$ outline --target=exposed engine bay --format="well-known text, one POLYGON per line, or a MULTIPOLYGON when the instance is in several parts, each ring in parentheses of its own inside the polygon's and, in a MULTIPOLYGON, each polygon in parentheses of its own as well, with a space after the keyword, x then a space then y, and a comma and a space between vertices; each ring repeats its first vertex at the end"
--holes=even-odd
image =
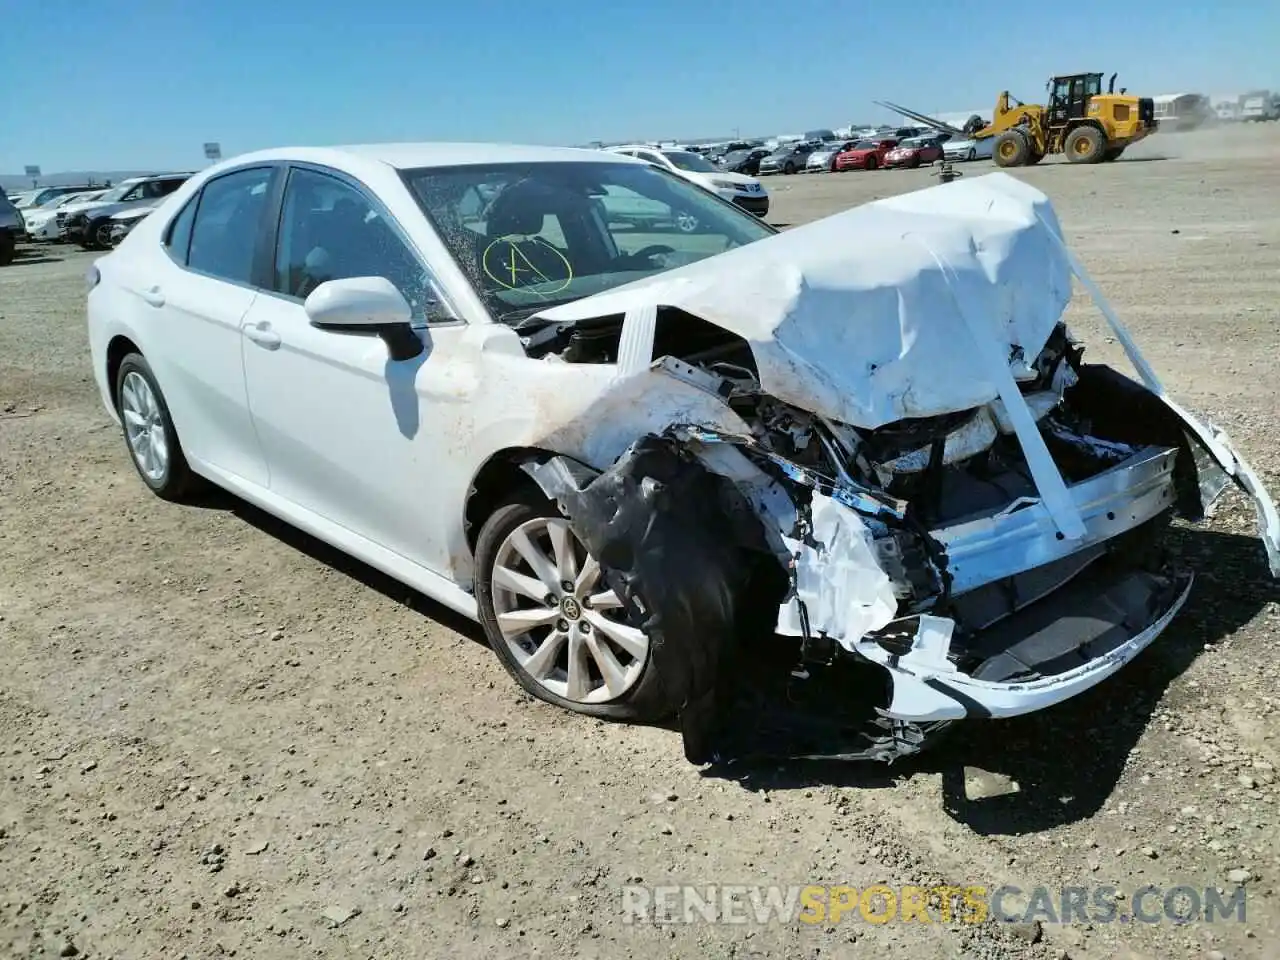
MULTIPOLYGON (((1011 418, 1001 401, 961 412, 904 420, 869 430, 829 421, 762 392, 749 348, 740 338, 678 310, 660 311, 654 351, 664 372, 718 396, 750 426, 750 434, 727 435, 688 424, 675 425, 662 437, 648 437, 602 478, 578 471, 553 478, 548 464, 534 472, 544 487, 555 491, 568 516, 598 535, 591 547, 615 569, 638 573, 618 594, 633 599, 673 591, 651 586, 659 576, 671 585, 671 568, 639 573, 648 544, 616 528, 628 493, 670 484, 678 472, 712 474, 701 495, 715 497, 735 543, 759 557, 771 555, 787 576, 762 579, 782 610, 772 630, 800 638, 796 679, 849 654, 865 658, 871 646, 888 662, 933 655, 940 669, 990 683, 1023 684, 1049 680, 1116 650, 1151 623, 1172 615, 1185 597, 1191 574, 1171 568, 1160 549, 1160 534, 1175 513, 1198 520, 1229 479, 1156 396, 1109 368, 1084 364, 1082 347, 1061 323, 1037 357, 1010 356, 1019 390, 1068 488, 1083 489, 1101 480, 1093 535, 1062 550, 1045 547, 1039 533, 1009 553, 979 547, 1001 541, 1000 527, 1040 497, 1011 418), (839 577, 814 576, 803 557, 840 540, 830 521, 834 503, 861 520, 862 595, 852 596, 839 577), (946 645, 923 654, 921 619, 930 629, 948 622, 946 645), (729 451, 746 459, 759 475, 720 458, 729 451), (614 472, 605 505, 590 497, 614 472)), ((728 561, 719 547, 700 559, 686 595, 672 606, 704 652, 731 644, 741 616, 728 592, 760 597, 761 580, 747 560, 728 561), (720 644, 708 644, 717 620, 721 626, 720 644), (718 599, 707 604, 691 597, 709 593, 718 599)), ((951 688, 956 710, 913 718, 893 717, 881 703, 862 747, 838 755, 889 760, 918 750, 926 733, 959 716, 991 716, 991 712, 951 688)), ((572 364, 616 362, 622 317, 540 330, 528 347, 572 364)), ((686 746, 692 761, 720 758, 717 708, 709 702, 685 717, 686 746)), ((707 528, 704 502, 676 526, 707 528)), ((653 502, 632 525, 652 536, 653 502)), ((635 612, 651 623, 664 601, 635 612)))
POLYGON ((880 201, 619 290, 535 315, 518 330, 526 355, 552 365, 611 365, 614 384, 645 383, 630 395, 631 407, 650 398, 667 412, 608 465, 552 455, 524 466, 601 564, 633 622, 651 636, 657 668, 680 692, 686 754, 694 763, 750 755, 759 741, 758 717, 734 721, 735 682, 759 656, 747 639, 789 637, 796 647, 784 700, 802 701, 796 688, 845 663, 868 668, 879 682, 853 746, 791 749, 786 755, 892 759, 918 751, 931 733, 958 719, 1017 716, 1066 700, 1112 675, 1158 637, 1185 602, 1193 580, 1164 551, 1161 536, 1173 516, 1196 521, 1232 481, 1253 499, 1273 576, 1280 576, 1280 516, 1256 474, 1220 431, 1202 423, 1171 399, 1087 273, 1066 247, 1047 197, 1004 175, 994 175, 880 201), (1138 381, 1090 362, 1061 319, 1075 278, 1085 286, 1139 374, 1138 381), (878 238, 850 255, 838 245, 859 234, 878 238))

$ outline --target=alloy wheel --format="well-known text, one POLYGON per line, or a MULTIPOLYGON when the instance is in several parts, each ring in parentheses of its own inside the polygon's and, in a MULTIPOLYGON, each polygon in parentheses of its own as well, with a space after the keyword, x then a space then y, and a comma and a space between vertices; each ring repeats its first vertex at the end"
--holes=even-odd
POLYGON ((124 378, 121 389, 121 413, 130 450, 140 470, 149 481, 159 483, 165 476, 169 467, 169 450, 162 411, 154 393, 147 379, 135 371, 130 371, 124 378))
POLYGON ((633 688, 642 675, 649 656, 649 639, 641 630, 627 623, 624 609, 616 594, 601 581, 601 568, 563 519, 538 517, 524 523, 511 532, 497 550, 492 571, 493 605, 497 625, 512 657, 533 682, 557 696, 574 703, 599 704, 617 700, 633 688))

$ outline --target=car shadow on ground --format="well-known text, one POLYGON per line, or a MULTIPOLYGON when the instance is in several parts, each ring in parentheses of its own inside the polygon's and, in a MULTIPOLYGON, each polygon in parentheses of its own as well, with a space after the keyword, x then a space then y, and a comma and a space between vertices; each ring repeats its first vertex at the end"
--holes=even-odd
POLYGON ((44 263, 53 263, 62 262, 64 257, 50 255, 50 252, 39 247, 20 246, 16 248, 13 265, 26 265, 44 263))
POLYGON ((918 772, 941 775, 943 808, 949 816, 983 835, 1013 835, 1038 832, 1087 818, 1097 812, 1110 797, 1135 746, 1171 683, 1207 648, 1233 634, 1269 603, 1280 602, 1280 586, 1270 578, 1261 544, 1255 537, 1176 527, 1170 533, 1170 548, 1198 574, 1192 592, 1179 616, 1150 648, 1099 686, 1057 707, 1024 717, 990 721, 962 721, 946 729, 939 741, 918 755, 886 765, 875 761, 835 761, 773 760, 757 763, 736 763, 706 769, 705 776, 730 778, 749 789, 774 791, 830 785, 869 789, 890 787, 918 772))
POLYGON ((389 599, 486 647, 488 643, 479 625, 442 604, 301 530, 220 489, 211 488, 190 505, 202 508, 225 511, 292 548, 380 593, 389 599))

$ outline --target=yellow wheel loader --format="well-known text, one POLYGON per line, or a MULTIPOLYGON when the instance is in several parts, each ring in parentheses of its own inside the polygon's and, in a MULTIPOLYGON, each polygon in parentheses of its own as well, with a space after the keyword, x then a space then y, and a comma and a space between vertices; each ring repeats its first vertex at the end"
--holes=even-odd
POLYGON ((999 95, 991 123, 971 134, 976 139, 994 138, 993 158, 999 167, 1012 167, 1038 163, 1045 155, 1061 153, 1072 163, 1092 163, 1115 160, 1131 144, 1157 131, 1153 100, 1130 95, 1122 88, 1119 94, 1114 92, 1116 74, 1112 74, 1107 92, 1103 94, 1101 72, 1053 77, 1047 85, 1050 94, 1048 106, 1023 104, 1006 91, 999 95))

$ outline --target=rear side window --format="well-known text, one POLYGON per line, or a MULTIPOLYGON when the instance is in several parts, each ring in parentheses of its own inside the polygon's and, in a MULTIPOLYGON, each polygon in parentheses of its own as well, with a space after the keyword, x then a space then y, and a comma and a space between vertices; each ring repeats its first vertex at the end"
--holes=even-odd
POLYGON ((176 218, 171 222, 165 241, 165 245, 168 249, 171 256, 181 264, 186 264, 190 245, 197 204, 199 200, 199 194, 188 201, 176 218))
POLYGON ((222 279, 248 284, 252 281, 253 264, 258 235, 273 170, 269 166, 232 172, 209 181, 202 189, 192 225, 187 265, 191 268, 222 279))

